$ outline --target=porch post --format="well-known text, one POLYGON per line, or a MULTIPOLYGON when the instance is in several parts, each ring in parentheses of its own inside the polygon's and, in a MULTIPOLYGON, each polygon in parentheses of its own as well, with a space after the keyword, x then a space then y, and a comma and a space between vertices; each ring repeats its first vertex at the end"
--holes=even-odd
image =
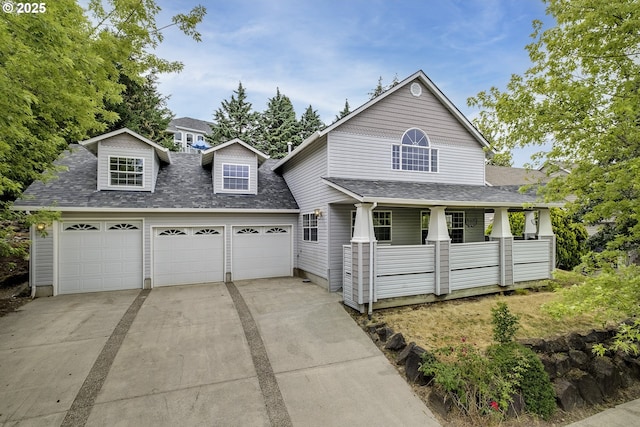
POLYGON ((445 211, 446 207, 439 206, 430 208, 429 228, 426 243, 435 245, 435 295, 441 295, 450 293, 450 251, 451 239, 449 235, 446 220, 445 211))
POLYGON ((539 218, 537 235, 539 240, 546 240, 550 241, 550 255, 549 278, 552 278, 553 272, 555 268, 556 262, 556 237, 553 230, 550 212, 549 208, 539 209, 539 218))
POLYGON ((524 210, 524 239, 527 240, 535 239, 536 233, 536 229, 535 212, 531 210, 524 210))
POLYGON ((359 203, 355 204, 356 212, 354 231, 351 241, 352 253, 352 279, 354 286, 354 299, 358 304, 362 313, 364 312, 364 303, 369 305, 369 315, 372 310, 372 305, 375 300, 375 251, 377 243, 373 228, 372 211, 375 206, 371 203, 359 203))
POLYGON ((508 208, 496 208, 495 210, 492 231, 490 235, 490 240, 497 240, 499 243, 499 254, 500 286, 508 286, 514 284, 513 275, 514 266, 513 263, 513 236, 511 232, 508 214, 508 208))

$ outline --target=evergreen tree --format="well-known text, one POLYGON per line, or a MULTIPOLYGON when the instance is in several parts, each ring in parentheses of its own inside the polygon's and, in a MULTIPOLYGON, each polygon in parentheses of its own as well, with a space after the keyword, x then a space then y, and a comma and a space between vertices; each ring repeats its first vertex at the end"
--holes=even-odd
POLYGON ((371 97, 369 98, 372 99, 382 94, 386 89, 382 84, 382 76, 380 76, 378 80, 377 86, 370 92, 367 94, 371 97))
POLYGON ((240 81, 238 87, 233 93, 230 100, 223 100, 219 109, 215 111, 213 118, 214 123, 211 135, 206 137, 210 142, 215 145, 231 140, 235 138, 239 138, 248 143, 254 144, 258 132, 259 114, 252 110, 252 104, 246 101, 246 92, 240 81))
POLYGON ((344 107, 342 111, 336 115, 334 122, 334 123, 341 119, 347 115, 350 114, 350 106, 348 100, 346 98, 344 107))
POLYGON ((276 95, 268 100, 267 108, 261 116, 261 140, 259 144, 262 151, 269 154, 273 158, 279 158, 284 157, 287 153, 287 143, 291 142, 294 146, 299 144, 300 140, 300 135, 299 126, 292 103, 286 95, 282 95, 278 87, 276 95))
POLYGON ((119 118, 115 121, 109 124, 105 132, 109 132, 126 127, 153 141, 173 150, 177 149, 171 136, 166 130, 173 116, 166 102, 168 98, 159 93, 156 86, 157 76, 153 73, 142 78, 133 79, 122 73, 118 82, 126 87, 122 95, 122 102, 118 103, 106 102, 106 108, 110 111, 117 113, 119 118))
POLYGON ((300 137, 300 141, 303 141, 316 131, 322 130, 325 126, 317 112, 310 104, 301 117, 299 123, 300 137))

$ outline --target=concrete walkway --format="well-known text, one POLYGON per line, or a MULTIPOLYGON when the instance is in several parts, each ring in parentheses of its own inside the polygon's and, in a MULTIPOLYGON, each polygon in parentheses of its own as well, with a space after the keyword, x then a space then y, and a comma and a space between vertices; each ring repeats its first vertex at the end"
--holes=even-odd
POLYGON ((640 426, 640 399, 637 399, 606 410, 583 420, 571 424, 567 427, 600 427, 604 426, 609 427, 636 427, 640 426))
POLYGON ((42 298, 25 305, 21 311, 0 318, 0 424, 37 426, 70 425, 108 426, 119 425, 154 426, 171 425, 260 426, 281 425, 308 426, 359 425, 376 426, 401 425, 438 426, 435 418, 378 349, 352 320, 339 303, 339 298, 314 285, 288 278, 237 282, 231 285, 215 284, 160 288, 149 291, 124 291, 42 298))

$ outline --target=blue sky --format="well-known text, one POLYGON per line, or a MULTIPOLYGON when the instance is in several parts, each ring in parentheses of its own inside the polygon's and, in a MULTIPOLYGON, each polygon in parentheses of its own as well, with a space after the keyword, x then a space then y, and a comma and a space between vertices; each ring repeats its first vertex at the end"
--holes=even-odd
MULTIPOLYGON (((182 61, 185 67, 182 73, 161 76, 159 88, 164 95, 170 95, 168 105, 176 115, 211 120, 213 113, 242 81, 255 111, 264 111, 268 99, 276 94, 276 87, 291 99, 298 117, 310 103, 325 122, 331 123, 348 98, 352 110, 369 100, 368 93, 376 86, 379 76, 386 85, 396 76, 401 80, 422 69, 467 117, 472 118, 478 113, 465 105, 467 98, 493 86, 503 89, 512 74, 522 73, 530 64, 524 45, 531 43, 532 21, 539 18, 549 27, 552 23, 541 0, 219 0, 201 1, 208 13, 199 28, 203 42, 197 43, 173 28, 165 31, 165 40, 156 52, 163 58, 182 61)), ((172 14, 188 11, 198 0, 181 1, 159 0, 163 10, 158 23, 168 22, 172 14)), ((528 160, 528 153, 516 153, 514 166, 520 166, 528 160)))

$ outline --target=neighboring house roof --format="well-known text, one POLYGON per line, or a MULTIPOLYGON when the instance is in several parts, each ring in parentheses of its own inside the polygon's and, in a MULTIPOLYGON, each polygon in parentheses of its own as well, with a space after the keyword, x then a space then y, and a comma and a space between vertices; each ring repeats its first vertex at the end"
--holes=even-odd
POLYGON ((89 151, 95 155, 97 155, 98 143, 103 140, 125 133, 130 135, 139 140, 149 145, 154 149, 160 160, 166 163, 171 163, 170 150, 150 140, 127 128, 123 128, 83 141, 79 142, 79 144, 85 147, 89 151))
POLYGON ((203 166, 211 164, 213 161, 214 153, 219 150, 225 148, 234 144, 238 144, 257 155, 260 163, 270 158, 269 156, 241 140, 237 138, 234 139, 202 151, 202 156, 201 163, 203 166))
POLYGON ((327 184, 361 202, 420 205, 442 205, 450 207, 512 207, 521 208, 526 205, 533 205, 541 207, 561 206, 564 204, 546 203, 538 203, 535 196, 523 194, 500 188, 477 185, 446 184, 438 183, 424 183, 405 181, 390 181, 335 178, 328 177, 323 179, 327 184))
POLYGON ((168 131, 172 133, 179 131, 189 130, 209 134, 211 133, 213 123, 201 120, 188 117, 182 117, 173 119, 169 122, 168 131))
POLYGON ((485 179, 488 184, 492 186, 518 186, 534 184, 540 184, 547 183, 551 178, 545 173, 539 170, 533 169, 508 167, 489 165, 485 165, 485 179))
POLYGON ((248 210, 255 211, 298 211, 298 206, 283 178, 272 171, 274 160, 267 160, 258 170, 258 195, 222 194, 213 194, 211 171, 200 166, 200 154, 173 153, 172 163, 164 165, 159 171, 154 192, 96 190, 97 174, 97 158, 84 148, 78 145, 70 145, 71 152, 65 151, 55 163, 69 169, 59 173, 58 178, 47 182, 36 181, 25 191, 23 197, 15 202, 16 208, 25 209, 51 208, 63 211, 88 211, 93 210, 108 211, 153 210, 157 212, 164 211, 201 211, 205 210, 226 211, 248 210))
POLYGON ((482 146, 489 149, 490 145, 484 137, 466 117, 462 113, 426 75, 421 69, 402 81, 397 85, 365 103, 349 114, 322 130, 316 132, 310 136, 304 141, 293 151, 275 165, 276 169, 282 166, 301 152, 307 147, 325 135, 353 118, 373 105, 381 101, 392 94, 401 89, 414 80, 419 79, 428 89, 478 142, 482 146))

